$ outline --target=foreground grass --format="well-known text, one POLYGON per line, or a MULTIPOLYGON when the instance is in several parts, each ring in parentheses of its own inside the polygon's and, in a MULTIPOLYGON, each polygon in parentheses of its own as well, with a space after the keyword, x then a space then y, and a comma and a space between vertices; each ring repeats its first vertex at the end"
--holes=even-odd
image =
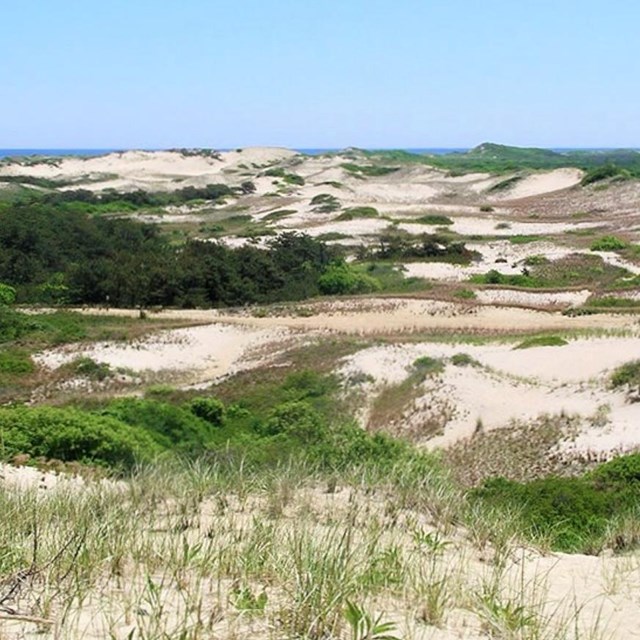
MULTIPOLYGON (((353 634, 353 609, 392 628, 394 636, 403 638, 446 637, 464 621, 469 637, 550 638, 607 638, 607 622, 593 613, 604 604, 588 601, 590 594, 567 593, 563 601, 550 603, 548 593, 557 563, 539 571, 539 556, 521 550, 513 517, 478 506, 469 507, 435 463, 430 471, 405 465, 381 468, 354 465, 348 473, 326 474, 302 463, 252 473, 242 464, 210 461, 156 464, 138 469, 127 481, 76 488, 60 486, 47 492, 1 487, 0 565, 1 633, 38 632, 41 637, 150 639, 259 638, 366 638, 353 634)), ((618 582, 636 567, 635 560, 613 564, 607 582, 609 593, 618 592, 618 582)))

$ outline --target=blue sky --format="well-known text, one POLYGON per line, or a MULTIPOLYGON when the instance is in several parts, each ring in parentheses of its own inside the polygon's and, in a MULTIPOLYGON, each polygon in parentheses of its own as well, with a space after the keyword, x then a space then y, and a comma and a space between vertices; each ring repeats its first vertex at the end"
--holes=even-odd
POLYGON ((147 148, 202 146, 222 148, 255 145, 302 147, 469 147, 486 140, 519 145, 552 146, 640 146, 640 57, 638 53, 639 1, 633 0, 265 0, 0 0, 0 148, 54 147, 147 148))

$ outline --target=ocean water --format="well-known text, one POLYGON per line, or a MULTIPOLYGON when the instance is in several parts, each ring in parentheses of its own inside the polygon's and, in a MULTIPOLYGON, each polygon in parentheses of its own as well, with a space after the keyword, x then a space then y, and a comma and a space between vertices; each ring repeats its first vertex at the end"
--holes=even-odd
MULTIPOLYGON (((80 156, 87 157, 98 156, 117 151, 126 151, 126 149, 56 149, 34 148, 32 149, 0 149, 0 158, 27 156, 80 156)), ((400 150, 418 154, 444 154, 454 152, 463 152, 469 150, 460 148, 408 148, 400 150)), ((329 152, 339 151, 342 149, 332 148, 297 148, 293 150, 310 155, 318 155, 329 152)))
MULTIPOLYGON (((0 158, 23 156, 78 156, 87 157, 98 156, 113 152, 119 152, 129 150, 127 149, 55 149, 36 148, 32 149, 0 149, 0 158)), ((385 149, 371 148, 370 151, 379 150, 399 150, 417 154, 441 155, 451 153, 462 153, 468 151, 470 148, 389 148, 385 149)), ((333 148, 296 148, 293 150, 309 155, 318 155, 329 152, 341 151, 343 149, 333 148)), ((557 152, 578 151, 610 151, 614 148, 563 148, 554 147, 549 149, 557 152)), ((147 149, 151 151, 159 149, 147 149)), ((230 149, 220 149, 226 151, 230 149)))
POLYGON ((0 149, 0 158, 28 156, 80 156, 89 157, 102 155, 116 151, 121 151, 116 149, 0 149))

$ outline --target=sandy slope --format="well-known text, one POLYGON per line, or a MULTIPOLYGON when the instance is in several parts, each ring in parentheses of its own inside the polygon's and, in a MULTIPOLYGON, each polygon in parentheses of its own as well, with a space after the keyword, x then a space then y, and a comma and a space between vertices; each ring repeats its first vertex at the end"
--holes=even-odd
POLYGON ((498 199, 517 199, 539 195, 569 188, 578 184, 582 178, 583 173, 580 169, 566 168, 562 168, 551 171, 543 172, 527 176, 521 180, 512 188, 498 195, 492 196, 498 199))
MULTIPOLYGON (((368 379, 363 388, 370 403, 387 385, 398 385, 412 373, 412 363, 424 356, 443 360, 445 367, 442 373, 425 381, 418 389, 413 404, 398 419, 405 430, 419 435, 421 426, 433 418, 433 409, 450 414, 442 434, 425 443, 431 448, 446 446, 472 435, 480 420, 485 430, 501 428, 516 422, 527 422, 545 414, 576 414, 585 418, 585 429, 575 442, 567 442, 563 447, 566 451, 579 452, 595 451, 608 452, 640 447, 640 432, 632 426, 640 421, 640 404, 628 404, 623 393, 608 389, 607 375, 616 367, 627 361, 639 344, 636 338, 575 339, 564 347, 543 347, 515 350, 512 344, 475 345, 463 344, 406 343, 373 347, 363 350, 348 358, 339 371, 345 380, 354 379, 368 379), (461 353, 469 354, 477 364, 473 366, 453 366, 450 357, 461 353), (589 419, 599 411, 605 419, 594 424, 589 419)), ((366 424, 368 410, 360 415, 366 424)))
POLYGON ((213 182, 240 182, 236 175, 225 173, 231 170, 239 170, 238 165, 265 165, 295 156, 295 152, 284 149, 257 147, 238 151, 220 152, 219 159, 200 155, 184 155, 179 152, 165 151, 130 151, 89 158, 65 157, 53 163, 40 163, 31 165, 11 164, 0 166, 0 175, 37 177, 55 180, 71 180, 77 183, 66 188, 88 188, 94 190, 109 188, 121 190, 144 189, 161 191, 179 188, 188 185, 202 185, 213 182))

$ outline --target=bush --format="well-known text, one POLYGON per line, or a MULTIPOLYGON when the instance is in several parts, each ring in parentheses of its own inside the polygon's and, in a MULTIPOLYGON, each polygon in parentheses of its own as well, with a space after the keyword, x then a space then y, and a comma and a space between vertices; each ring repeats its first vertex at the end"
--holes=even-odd
POLYGON ((7 306, 12 304, 15 302, 16 294, 16 289, 6 284, 0 283, 0 306, 7 306))
POLYGON ((446 216, 438 214, 427 214, 416 219, 415 223, 416 222, 421 224, 439 226, 447 226, 453 224, 453 220, 446 216))
POLYGON ((353 207, 347 209, 335 219, 339 221, 347 220, 351 220, 357 218, 376 218, 380 215, 377 209, 373 207, 362 206, 360 207, 353 207))
POLYGON ((614 370, 610 378, 610 384, 612 388, 640 386, 640 360, 633 360, 622 365, 614 370))
POLYGON ((190 409, 193 414, 198 417, 217 427, 223 425, 225 420, 226 414, 224 404, 219 400, 215 398, 209 398, 199 397, 193 399, 190 404, 190 409))
POLYGON ((148 434, 158 445, 165 449, 172 449, 187 453, 202 453, 210 442, 213 436, 212 424, 194 414, 189 410, 171 404, 149 400, 126 398, 112 403, 104 410, 103 415, 109 415, 148 434))
POLYGON ((465 353, 454 354, 451 358, 451 363, 455 366, 463 367, 466 366, 480 366, 480 363, 470 355, 465 353))
POLYGON ((318 287, 322 293, 330 295, 340 295, 366 293, 377 291, 381 289, 380 283, 374 278, 365 274, 360 273, 341 260, 340 262, 333 262, 321 276, 318 281, 318 287))
POLYGON ((149 460, 161 450, 149 435, 110 416, 103 416, 69 408, 62 409, 49 407, 35 408, 0 409, 0 457, 7 459, 19 454, 27 454, 33 457, 109 465, 130 467, 138 460, 149 460))
POLYGON ((526 339, 514 347, 514 349, 524 349, 537 347, 560 346, 564 346, 568 344, 566 340, 558 336, 551 335, 547 336, 537 336, 526 339))
POLYGON ((428 375, 433 375, 437 373, 441 373, 444 369, 444 365, 441 359, 434 358, 427 356, 423 356, 416 359, 413 363, 413 367, 416 372, 425 376, 428 375))
POLYGON ((0 351, 0 374, 21 375, 27 374, 32 372, 35 370, 35 366, 28 353, 22 351, 18 349, 11 349, 9 350, 0 351))
POLYGON ((637 453, 618 457, 598 467, 588 475, 589 477, 600 484, 611 486, 617 484, 640 484, 640 454, 637 453))
POLYGON ((615 251, 623 249, 627 247, 627 243, 615 236, 608 235, 593 241, 590 247, 590 251, 615 251))
POLYGON ((497 478, 487 480, 482 486, 471 493, 471 499, 479 499, 495 507, 519 510, 526 530, 534 538, 539 535, 551 540, 551 546, 556 550, 569 552, 598 553, 602 550, 609 527, 619 518, 633 513, 639 506, 640 500, 635 478, 638 471, 638 463, 635 459, 629 462, 620 457, 615 465, 609 463, 589 476, 574 478, 549 477, 524 484, 497 478), (627 482, 627 477, 631 478, 633 482, 627 482))
POLYGON ((328 430, 321 416, 309 403, 302 401, 292 401, 280 405, 275 408, 263 427, 263 432, 267 435, 285 435, 303 444, 309 444, 318 443, 326 438, 328 430))
POLYGON ((114 375, 110 367, 107 363, 100 363, 88 357, 82 357, 71 363, 76 374, 95 380, 102 381, 114 375))

